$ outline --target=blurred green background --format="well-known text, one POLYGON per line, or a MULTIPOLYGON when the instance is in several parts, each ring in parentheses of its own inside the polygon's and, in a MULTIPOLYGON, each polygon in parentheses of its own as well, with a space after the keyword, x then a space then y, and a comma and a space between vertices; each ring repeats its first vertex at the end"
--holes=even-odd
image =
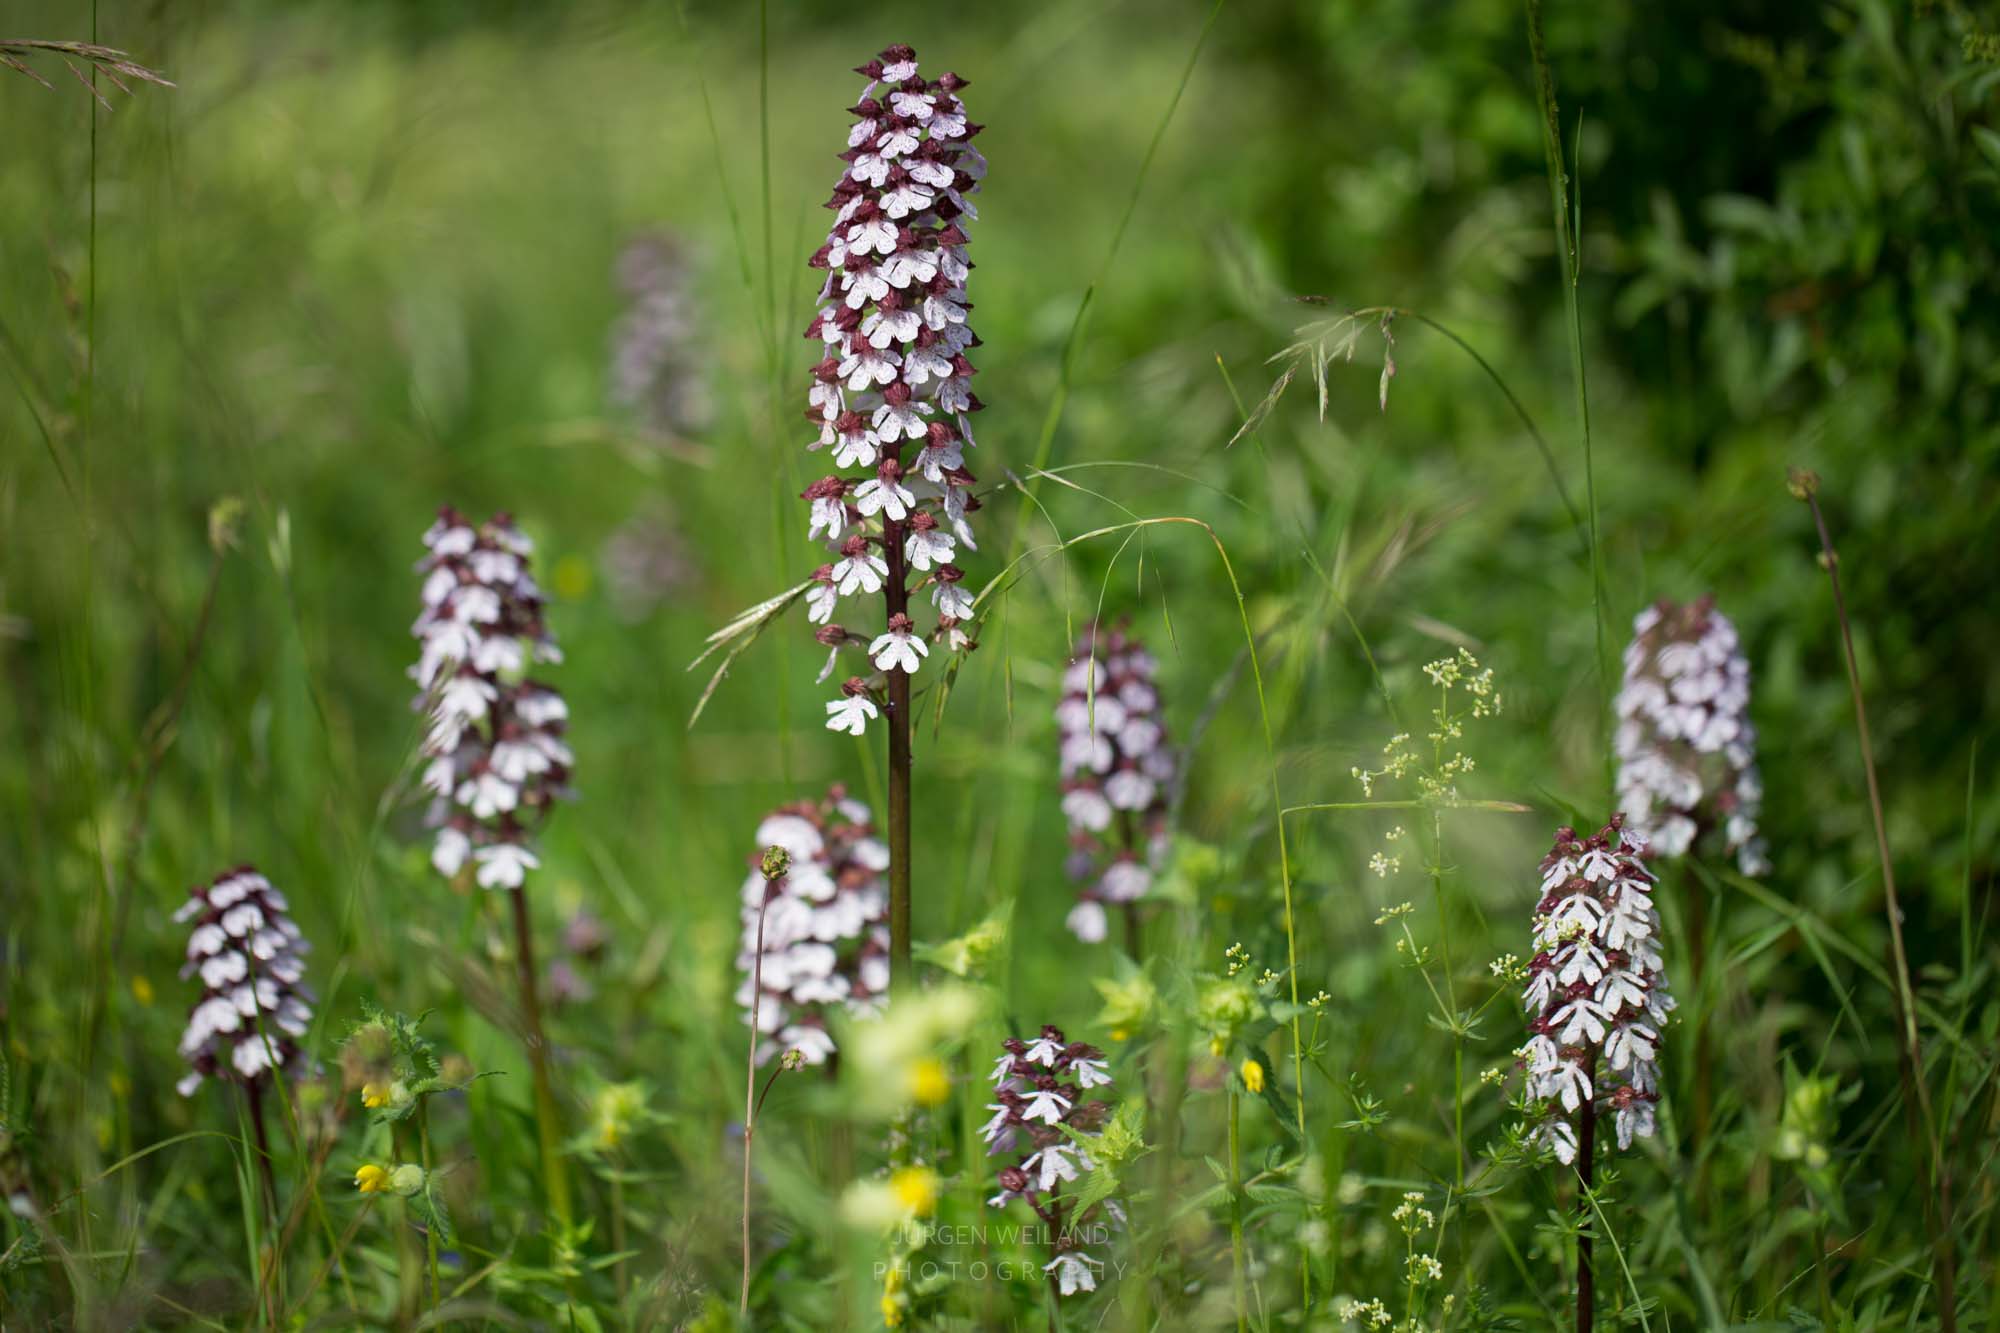
MULTIPOLYGON (((1586 489, 1532 72, 1520 7, 1508 2, 1223 5, 1175 104, 1210 6, 1186 1, 771 6, 730 5, 125 3, 8 5, 14 35, 104 40, 173 78, 98 110, 55 61, 49 89, 2 70, 0 394, 1 1014, 13 1078, 8 1119, 37 1136, 28 1171, 51 1190, 214 1115, 174 1096, 182 940, 168 918, 191 882, 252 859, 291 895, 335 1026, 361 997, 443 1013, 448 1041, 487 1068, 520 1061, 488 1004, 498 908, 454 897, 428 873, 409 781, 416 540, 438 505, 515 512, 540 545, 583 799, 553 820, 534 893, 547 932, 584 904, 615 926, 597 1002, 552 1025, 604 1077, 648 1077, 674 1116, 681 1229, 733 1218, 712 1151, 741 1068, 732 974, 738 883, 760 813, 837 780, 874 799, 881 757, 820 727, 819 651, 794 617, 741 658, 691 731, 703 636, 818 563, 803 537, 810 270, 861 61, 894 40, 963 75, 990 166, 973 240, 984 508, 969 582, 990 583, 1011 554, 1136 516, 1198 516, 1227 551, 1259 642, 1284 802, 1345 801, 1390 730, 1357 633, 1396 692, 1459 643, 1497 671, 1509 710, 1477 738, 1471 794, 1535 804, 1538 816, 1470 818, 1452 835, 1461 931, 1480 959, 1526 944, 1534 861, 1572 805, 1600 818, 1608 796, 1588 565, 1532 438, 1477 362, 1415 317, 1397 318, 1386 411, 1376 403, 1384 343, 1372 320, 1317 407, 1299 379, 1253 435, 1227 446, 1300 326, 1357 306, 1420 311, 1477 349, 1535 419, 1576 502, 1586 489), (633 243, 660 236, 670 298, 632 319, 633 243), (649 378, 637 404, 617 392, 619 351, 649 378), (1045 434, 1056 480, 1019 495, 1045 434), (648 352, 646 314, 685 333, 648 352), (236 544, 210 543, 219 504, 236 544)), ((1772 1236, 1745 1251, 1722 1218, 1693 1230, 1741 1318, 1775 1306, 1790 1197, 1756 1165, 1782 1111, 1786 1055, 1869 1087, 1839 1128, 1859 1190, 1902 1212, 1871 1253, 1891 1271, 1922 1252, 1922 1227, 1874 1108, 1895 1083, 1887 992, 1869 977, 1887 933, 1833 604, 1787 466, 1817 470, 1852 613, 1914 965, 1989 1071, 1964 1087, 1967 1135, 1991 1137, 1992 710, 2000 636, 1989 585, 2000 548, 2000 144, 1993 16, 1976 5, 1693 1, 1551 5, 1548 44, 1582 203, 1581 309, 1612 661, 1641 605, 1714 591, 1753 659, 1775 894, 1852 947, 1828 952, 1769 903, 1723 889, 1719 926, 1739 973, 1721 1054, 1733 1165, 1772 1236)), ((1106 954, 1069 938, 1050 711, 1071 638, 1095 611, 1129 616, 1162 658, 1169 725, 1191 747, 1182 830, 1225 854, 1177 956, 1213 969, 1232 940, 1281 966, 1271 784, 1237 608, 1215 546, 1196 527, 1162 526, 1042 554, 994 614, 941 719, 918 734, 917 936, 937 940, 1015 902, 1003 1007, 1019 1028, 1090 1025, 1106 954)), ((1418 1070, 1432 1044, 1372 917, 1407 891, 1365 873, 1380 828, 1294 824, 1302 988, 1335 995, 1340 1065, 1434 1133, 1418 1070)), ((190 1263, 226 1169, 179 1150, 118 1177, 150 1246, 190 1263)), ((1647 1250, 1634 1258, 1668 1291, 1685 1256, 1647 1250)), ((727 1290, 733 1250, 707 1236, 693 1246, 727 1290)), ((491 1120, 479 1152, 497 1176, 515 1149, 491 1120)), ((474 1093, 525 1115, 520 1074, 474 1093)), ((1991 1160, 1964 1182, 1969 1207, 1991 1207, 1991 1160)), ((1504 1016, 1482 1042, 1501 1063, 1516 1039, 1504 1016)))

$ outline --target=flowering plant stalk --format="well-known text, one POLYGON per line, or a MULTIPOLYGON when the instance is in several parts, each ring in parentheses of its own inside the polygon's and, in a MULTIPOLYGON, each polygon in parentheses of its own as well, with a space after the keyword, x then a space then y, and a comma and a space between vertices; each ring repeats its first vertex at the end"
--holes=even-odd
POLYGON ((1756 731, 1748 716, 1751 672, 1734 625, 1707 596, 1683 606, 1664 599, 1638 613, 1624 657, 1624 677, 1617 701, 1618 800, 1634 835, 1644 839, 1655 856, 1678 857, 1690 852, 1706 834, 1720 833, 1724 852, 1734 856, 1741 874, 1753 877, 1769 872, 1768 856, 1756 826, 1764 792, 1756 761, 1756 731))
POLYGON ((987 1202, 996 1208, 1016 1199, 1026 1200, 1046 1229, 1053 1255, 1044 1268, 1052 1291, 1064 1296, 1095 1289, 1101 1261, 1084 1251, 1083 1223, 1100 1202, 1111 1219, 1122 1222, 1122 1212, 1115 1202, 1087 1191, 1065 1198, 1062 1187, 1098 1165, 1086 1144, 1096 1138, 1110 1117, 1110 1103, 1083 1097, 1091 1089, 1112 1084, 1101 1049, 1082 1043, 1069 1043, 1060 1029, 1045 1025, 1035 1039, 1008 1038, 992 1072, 996 1101, 987 1107, 995 1113, 983 1130, 989 1157, 1026 1148, 1017 1162, 998 1171, 999 1192, 987 1202))
MULTIPOLYGON (((743 1150, 741 1230, 742 1275, 739 1314, 747 1317, 751 1276, 751 1206, 752 1160, 756 1116, 760 1100, 756 1092, 756 1071, 759 1060, 764 932, 770 901, 781 893, 791 864, 791 854, 782 846, 772 845, 762 855, 756 874, 768 887, 758 903, 755 915, 755 935, 750 957, 749 1023, 751 1030, 746 1066, 746 1085, 743 1150)), ((796 1064, 790 1054, 766 1085, 767 1093, 777 1074, 796 1064)))
POLYGON ((1651 897, 1655 879, 1642 859, 1645 844, 1627 830, 1621 814, 1588 837, 1562 826, 1540 866, 1541 890, 1534 917, 1536 952, 1527 967, 1524 1002, 1530 1016, 1530 1041, 1520 1050, 1532 1123, 1529 1139, 1549 1148, 1563 1164, 1575 1164, 1583 1195, 1578 1251, 1578 1329, 1589 1330, 1592 1312, 1590 1201, 1600 1112, 1613 1115, 1618 1148, 1654 1133, 1659 1089, 1658 1048, 1668 1014, 1676 1007, 1663 971, 1659 915, 1651 897))
POLYGON ((568 782, 573 756, 565 739, 568 706, 555 687, 524 675, 530 662, 559 664, 563 656, 543 618, 542 594, 529 569, 533 543, 504 512, 475 527, 448 506, 422 537, 429 554, 415 566, 422 575, 422 610, 412 628, 422 650, 410 674, 421 690, 415 705, 428 713, 423 784, 434 795, 428 821, 439 830, 431 854, 434 869, 455 881, 470 867, 479 887, 507 890, 511 899, 524 1038, 534 1082, 541 1155, 550 1209, 565 1227, 571 1218, 569 1186, 559 1150, 561 1137, 543 1027, 525 879, 540 863, 529 842, 557 800, 572 797, 568 782))
MULTIPOLYGON (((355 1189, 363 1194, 392 1194, 401 1197, 407 1220, 423 1229, 431 1308, 441 1304, 440 1245, 450 1245, 455 1233, 434 1164, 429 1124, 429 1102, 437 1094, 463 1089, 475 1079, 462 1059, 453 1061, 460 1069, 449 1071, 420 1030, 421 1020, 389 1012, 363 999, 361 1022, 351 1027, 340 1058, 349 1086, 359 1080, 359 1096, 371 1126, 388 1129, 390 1153, 387 1162, 365 1161, 354 1172, 355 1189), (416 1126, 417 1161, 402 1161, 403 1127, 416 1126)), ((412 1268, 405 1265, 405 1296, 412 1296, 412 1268)), ((407 1230, 398 1234, 407 1243, 407 1230)))
MULTIPOLYGON (((1740 874, 1756 878, 1771 870, 1765 843, 1757 830, 1763 792, 1756 756, 1757 734, 1748 714, 1752 674, 1734 625, 1706 596, 1682 606, 1664 598, 1636 615, 1616 704, 1617 798, 1631 829, 1655 858, 1693 856, 1706 841, 1734 858, 1740 874)), ((1694 1082, 1691 1120, 1697 1145, 1709 1137, 1713 1061, 1709 1058, 1708 1017, 1715 1004, 1705 994, 1709 909, 1708 892, 1699 882, 1686 886, 1686 953, 1696 1006, 1691 1036, 1694 1082)), ((1706 1192, 1706 1153, 1696 1171, 1696 1193, 1706 1192)))
POLYGON ((809 618, 830 655, 820 679, 831 677, 842 649, 863 650, 872 671, 848 676, 827 708, 829 728, 858 736, 885 712, 889 730, 890 933, 892 975, 907 979, 910 947, 911 678, 936 643, 954 652, 969 649, 973 598, 954 559, 959 545, 975 550, 969 515, 979 507, 964 454, 973 443, 969 414, 980 409, 966 352, 979 342, 968 324, 966 225, 977 213, 969 201, 986 167, 970 140, 979 133, 956 95, 966 82, 953 73, 925 81, 909 46, 893 46, 856 70, 869 80, 854 107, 843 172, 828 203, 836 220, 810 264, 828 272, 807 337, 820 342, 823 356, 813 369, 807 416, 819 429, 811 450, 828 449, 837 469, 808 486, 809 538, 821 540, 834 559, 816 569, 807 596, 809 618), (852 629, 834 619, 841 599, 881 595, 884 621, 879 634, 852 629), (928 588, 937 619, 927 632, 911 614, 911 595, 928 588))
POLYGON ((776 810, 757 827, 756 843, 763 848, 742 889, 742 941, 737 963, 744 977, 736 997, 756 1037, 755 1061, 761 1065, 782 1052, 797 1052, 803 1064, 822 1065, 837 1054, 828 1016, 840 1010, 859 1015, 879 1012, 889 985, 887 895, 882 873, 889 863, 888 849, 875 837, 869 809, 836 784, 823 800, 798 802, 776 810), (789 871, 775 880, 765 873, 769 850, 775 846, 789 855, 789 871))
POLYGON ((1139 955, 1138 901, 1147 893, 1166 847, 1169 798, 1177 770, 1176 754, 1166 743, 1155 676, 1158 664, 1140 641, 1118 628, 1103 633, 1093 624, 1079 640, 1063 679, 1064 695, 1054 710, 1061 740, 1062 807, 1069 828, 1071 848, 1066 867, 1072 880, 1082 884, 1078 902, 1066 919, 1071 932, 1086 942, 1101 942, 1107 935, 1106 903, 1122 905, 1126 918, 1126 950, 1136 959, 1139 955))
POLYGON ((174 919, 192 925, 181 976, 200 976, 204 993, 192 1007, 178 1049, 191 1068, 176 1086, 182 1096, 192 1096, 206 1077, 236 1083, 245 1090, 267 1204, 275 1211, 276 1191, 268 1133, 263 1114, 263 1091, 277 1072, 298 1076, 309 1064, 300 1043, 310 1029, 313 995, 304 982, 304 955, 311 947, 289 915, 286 897, 253 867, 245 865, 222 873, 209 884, 195 886, 174 919))

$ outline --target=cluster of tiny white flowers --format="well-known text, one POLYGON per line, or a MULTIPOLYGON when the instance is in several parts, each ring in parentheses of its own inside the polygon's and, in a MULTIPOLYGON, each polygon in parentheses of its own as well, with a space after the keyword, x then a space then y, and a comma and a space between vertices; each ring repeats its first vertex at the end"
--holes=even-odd
MULTIPOLYGON (((965 81, 951 73, 926 82, 909 47, 895 45, 857 70, 870 80, 853 111, 845 169, 828 205, 837 214, 826 243, 810 261, 828 272, 807 337, 822 342, 825 354, 814 370, 807 414, 820 431, 811 448, 830 450, 834 466, 860 476, 831 474, 809 485, 809 539, 822 540, 834 560, 819 567, 807 596, 809 618, 829 652, 825 680, 843 647, 863 648, 875 671, 914 673, 935 642, 955 652, 972 644, 963 624, 972 617, 974 599, 955 560, 958 546, 976 550, 968 515, 979 507, 964 452, 974 444, 968 415, 982 406, 969 387, 974 371, 965 353, 979 342, 968 324, 966 222, 977 217, 970 199, 986 169, 971 141, 981 128, 968 120, 956 93, 965 81), (886 626, 878 636, 854 631, 834 621, 841 598, 886 593, 886 626), (922 634, 908 612, 910 594, 927 586, 937 614, 935 630, 922 634)), ((880 711, 873 679, 850 676, 827 707, 827 727, 859 736, 880 711)))
POLYGON ((1659 856, 1684 856, 1707 829, 1720 830, 1725 852, 1733 854, 1743 875, 1768 874, 1767 849, 1756 828, 1764 791, 1756 762, 1756 731, 1748 716, 1751 672, 1734 624, 1705 597, 1684 606, 1664 600, 1638 613, 1624 658, 1623 684, 1617 698, 1618 798, 1634 829, 1659 856))
POLYGON ((530 572, 531 541, 502 513, 476 528, 448 507, 422 538, 430 553, 421 561, 423 609, 412 629, 423 648, 410 674, 422 691, 415 706, 428 711, 423 786, 434 796, 428 822, 438 830, 430 858, 438 873, 453 878, 471 861, 479 886, 498 889, 517 889, 539 861, 529 846, 530 822, 544 817, 555 800, 569 796, 567 782, 573 756, 564 738, 568 709, 555 688, 524 676, 530 662, 560 663, 561 653, 543 620, 541 593, 530 572))
POLYGON ((1568 1117, 1586 1104, 1615 1112, 1618 1147, 1628 1148, 1634 1136, 1652 1135, 1659 1092, 1658 1053, 1661 1031, 1675 1003, 1667 985, 1660 948, 1660 917, 1651 897, 1655 878, 1642 861, 1644 846, 1615 815, 1609 825, 1587 838, 1564 826, 1541 864, 1541 892, 1534 919, 1536 953, 1529 963, 1523 1003, 1531 1017, 1529 1042, 1520 1050, 1529 1102, 1538 1104, 1543 1117, 1532 1133, 1565 1163, 1573 1162, 1578 1148, 1576 1127, 1568 1117))
MULTIPOLYGON (((1376 785, 1412 780, 1419 798, 1427 803, 1448 805, 1460 799, 1456 780, 1476 769, 1475 760, 1460 748, 1467 722, 1489 719, 1502 712, 1503 699, 1490 668, 1483 668, 1469 651, 1461 647, 1452 655, 1425 664, 1421 670, 1438 695, 1430 711, 1429 752, 1426 756, 1410 732, 1398 732, 1383 745, 1379 768, 1351 767, 1351 774, 1366 798, 1374 798, 1376 785)), ((1370 870, 1384 878, 1401 870, 1401 857, 1387 848, 1370 860, 1370 870)), ((1385 841, 1395 842, 1406 836, 1399 826, 1388 833, 1385 841)))
MULTIPOLYGON (((1349 1297, 1337 1301, 1334 1314, 1341 1323, 1390 1330, 1394 1333, 1425 1333, 1433 1327, 1448 1327, 1456 1296, 1447 1292, 1442 1299, 1439 1322, 1434 1326, 1428 1318, 1431 1297, 1444 1279, 1445 1269, 1434 1251, 1440 1238, 1435 1214, 1425 1206, 1422 1192, 1404 1192, 1391 1217, 1404 1238, 1405 1252, 1403 1275, 1405 1316, 1399 1321, 1380 1298, 1365 1300, 1349 1297)), ((1384 1242, 1379 1224, 1372 1223, 1376 1249, 1384 1242)), ((1344 1178, 1342 1194, 1346 1203, 1346 1182, 1344 1178)))
POLYGON ((1105 903, 1127 903, 1143 897, 1167 848, 1167 818, 1178 759, 1167 741, 1156 677, 1157 662, 1138 640, 1121 630, 1102 631, 1094 627, 1082 636, 1063 679, 1064 695, 1054 710, 1060 736, 1062 806, 1070 834, 1069 875, 1081 884, 1080 901, 1067 917, 1070 930, 1086 942, 1100 942, 1107 934, 1105 903))
POLYGON ((285 897, 252 867, 244 866, 220 874, 211 884, 194 887, 174 920, 193 923, 181 976, 200 975, 204 995, 193 1007, 178 1049, 192 1069, 176 1086, 183 1097, 192 1095, 206 1076, 251 1083, 273 1068, 297 1073, 305 1063, 298 1041, 306 1035, 311 1019, 312 992, 303 984, 303 956, 310 947, 289 915, 285 897))
MULTIPOLYGON (((1019 1162, 998 1171, 1000 1192, 987 1201, 990 1207, 1001 1207, 1018 1198, 1026 1201, 1044 1224, 1058 1251, 1043 1270, 1055 1276, 1062 1295, 1094 1290, 1102 1262, 1081 1249, 1076 1227, 1083 1220, 1071 1214, 1072 1200, 1059 1195, 1060 1185, 1095 1167, 1091 1156, 1057 1126, 1088 1134, 1099 1129, 1111 1109, 1106 1101, 1084 1098, 1089 1089, 1109 1086, 1112 1082, 1102 1050, 1084 1043, 1069 1043, 1061 1030, 1050 1024, 1035 1039, 1008 1038, 991 1074, 997 1100, 986 1108, 995 1113, 982 1130, 989 1157, 1025 1147, 1019 1162)), ((1115 1201, 1105 1201, 1113 1222, 1122 1222, 1124 1216, 1115 1201)))
POLYGON ((821 1064, 836 1050, 825 1016, 838 1007, 860 1015, 879 1011, 889 984, 886 871, 890 860, 887 847, 875 837, 869 809, 835 785, 824 800, 800 802, 777 809, 758 826, 752 868, 742 888, 742 938, 737 963, 743 977, 735 997, 748 1024, 752 1019, 753 971, 761 987, 755 1014, 762 1041, 756 1058, 761 1063, 782 1052, 797 1051, 806 1064, 821 1064), (788 873, 769 881, 757 866, 762 850, 779 846, 790 856, 788 873), (761 964, 757 958, 760 910, 763 915, 761 964))

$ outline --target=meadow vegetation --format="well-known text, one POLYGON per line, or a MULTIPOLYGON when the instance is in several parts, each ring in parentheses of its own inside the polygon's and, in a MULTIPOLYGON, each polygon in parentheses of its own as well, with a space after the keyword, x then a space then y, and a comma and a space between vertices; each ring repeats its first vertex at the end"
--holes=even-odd
POLYGON ((2000 638, 2000 20, 1961 0, 1233 5, 1225 0, 822 7, 23 0, 0 40, 0 1328, 2000 1329, 2000 964, 1991 746, 2000 638), (890 118, 953 114, 978 129, 977 154, 909 148, 944 163, 881 254, 822 209, 866 85, 890 118), (810 373, 857 350, 828 310, 897 252, 919 301, 851 304, 899 355, 867 385, 810 373), (881 407, 914 421, 899 470, 809 449, 881 407), (879 548, 888 581, 841 591, 835 564, 879 548), (887 105, 908 42, 923 110, 887 105))

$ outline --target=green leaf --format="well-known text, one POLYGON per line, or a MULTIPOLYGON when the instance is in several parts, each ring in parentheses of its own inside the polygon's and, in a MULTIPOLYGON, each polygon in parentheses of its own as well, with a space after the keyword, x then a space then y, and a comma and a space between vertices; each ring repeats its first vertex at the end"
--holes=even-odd
POLYGON ((1983 126, 1970 126, 1975 143, 1996 167, 2000 167, 2000 134, 1983 126))

